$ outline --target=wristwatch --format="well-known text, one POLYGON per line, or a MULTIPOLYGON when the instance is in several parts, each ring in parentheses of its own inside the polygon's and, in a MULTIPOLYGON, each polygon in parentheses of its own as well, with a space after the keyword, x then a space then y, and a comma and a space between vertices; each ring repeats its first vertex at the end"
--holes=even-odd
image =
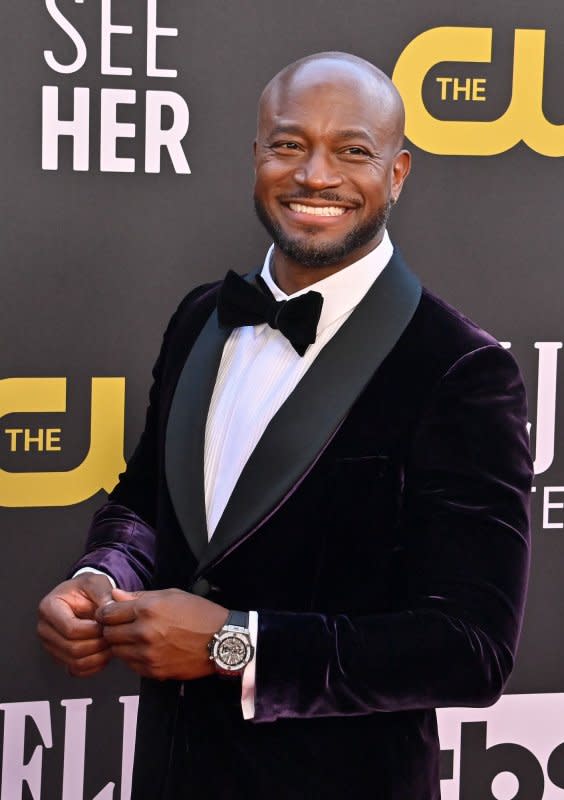
POLYGON ((226 622, 218 632, 214 634, 208 645, 210 660, 214 662, 216 670, 220 675, 235 676, 241 675, 247 664, 253 659, 254 649, 251 643, 249 628, 249 612, 230 611, 226 622))

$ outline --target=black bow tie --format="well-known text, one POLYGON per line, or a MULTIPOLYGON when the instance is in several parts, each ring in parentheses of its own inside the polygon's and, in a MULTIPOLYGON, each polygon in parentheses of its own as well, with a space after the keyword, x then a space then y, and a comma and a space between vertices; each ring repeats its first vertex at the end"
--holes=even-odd
POLYGON ((318 323, 323 303, 323 297, 319 292, 311 291, 297 297, 277 302, 261 276, 256 276, 257 285, 248 282, 231 269, 227 274, 221 287, 218 298, 218 315, 220 326, 230 328, 267 323, 272 329, 278 329, 289 341, 300 356, 304 355, 309 345, 315 341, 318 323))

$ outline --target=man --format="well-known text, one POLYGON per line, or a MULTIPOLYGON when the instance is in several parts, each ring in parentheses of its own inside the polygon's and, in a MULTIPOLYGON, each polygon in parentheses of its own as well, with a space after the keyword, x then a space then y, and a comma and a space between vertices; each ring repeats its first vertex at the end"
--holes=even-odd
POLYGON ((528 563, 528 500, 531 478, 523 384, 512 356, 491 337, 420 286, 388 239, 386 222, 410 169, 410 155, 403 147, 403 106, 390 80, 368 62, 342 53, 321 53, 292 64, 271 80, 261 96, 255 149, 257 214, 275 241, 260 272, 197 288, 184 299, 169 325, 155 369, 145 430, 125 473, 94 521, 86 553, 68 579, 41 602, 39 631, 47 649, 75 675, 93 674, 115 655, 142 676, 133 798, 222 798, 261 799, 376 797, 380 800, 436 800, 440 795, 435 706, 486 705, 497 700, 511 671, 521 623, 528 563))

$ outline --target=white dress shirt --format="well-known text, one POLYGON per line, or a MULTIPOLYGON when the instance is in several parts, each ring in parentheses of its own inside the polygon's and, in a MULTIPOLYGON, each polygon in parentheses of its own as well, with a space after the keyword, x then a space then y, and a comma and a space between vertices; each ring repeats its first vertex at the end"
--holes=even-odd
MULTIPOLYGON (((282 333, 266 324, 236 328, 230 335, 225 345, 209 409, 206 427, 204 460, 206 509, 209 539, 214 532, 243 469, 270 421, 297 385, 323 348, 335 334, 364 296, 391 258, 394 249, 386 231, 380 245, 350 266, 291 295, 286 295, 275 283, 270 272, 272 246, 266 256, 261 274, 276 300, 285 300, 313 290, 323 294, 323 304, 315 342, 309 346, 304 356, 300 356, 282 333)), ((244 719, 254 717, 255 659, 244 669, 242 690, 242 708, 244 719)), ((251 638, 256 654, 258 620, 256 612, 251 611, 249 621, 251 638)))
MULTIPOLYGON (((225 345, 207 417, 204 459, 205 499, 209 540, 213 534, 244 467, 270 421, 294 389, 320 352, 350 315, 388 263, 393 253, 393 246, 386 231, 381 243, 364 257, 332 275, 290 295, 286 295, 275 283, 270 273, 272 246, 267 253, 261 274, 276 300, 285 300, 313 290, 323 294, 323 304, 315 342, 309 346, 304 356, 299 356, 290 343, 279 330, 270 328, 266 323, 233 329, 225 345)), ((251 719, 254 715, 255 658, 245 668, 242 685, 242 708, 244 719, 251 719)), ((256 657, 258 614, 251 610, 249 621, 250 633, 256 657)))

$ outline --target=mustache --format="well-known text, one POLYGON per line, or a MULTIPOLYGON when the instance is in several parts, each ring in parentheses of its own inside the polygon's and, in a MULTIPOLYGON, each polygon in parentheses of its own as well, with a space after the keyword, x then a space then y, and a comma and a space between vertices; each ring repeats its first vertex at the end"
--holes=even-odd
POLYGON ((301 191, 288 195, 279 197, 278 200, 283 203, 293 202, 303 200, 322 200, 326 202, 333 202, 347 204, 357 206, 359 205, 358 199, 350 197, 344 196, 333 191, 325 190, 318 192, 301 191))

